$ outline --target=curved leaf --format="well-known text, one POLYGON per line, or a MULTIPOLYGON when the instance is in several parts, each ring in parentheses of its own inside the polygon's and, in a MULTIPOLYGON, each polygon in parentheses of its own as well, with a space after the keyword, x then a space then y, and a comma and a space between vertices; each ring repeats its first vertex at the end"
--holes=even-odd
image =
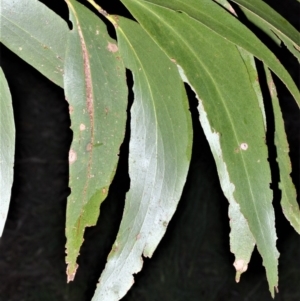
MULTIPOLYGON (((247 270, 250 259, 256 243, 254 238, 249 228, 248 222, 240 212, 239 205, 232 201, 229 205, 229 214, 231 231, 230 234, 230 245, 231 251, 235 256, 235 260, 234 265, 237 271, 236 276, 236 282, 239 282, 241 274, 247 270)), ((265 132, 267 127, 266 120, 266 116, 264 106, 262 93, 260 87, 258 80, 258 76, 255 64, 254 57, 242 48, 238 47, 239 51, 244 63, 247 70, 250 82, 255 92, 262 116, 263 117, 265 132)))
POLYGON ((13 181, 13 168, 14 164, 15 142, 15 132, 14 119, 11 96, 8 85, 1 67, 0 68, 0 96, 1 94, 0 103, 0 198, 0 238, 2 235, 8 211, 11 195, 11 189, 13 181))
POLYGON ((109 186, 115 173, 118 160, 119 149, 124 137, 126 119, 127 97, 127 90, 125 74, 125 68, 119 55, 116 42, 109 37, 105 24, 96 16, 82 5, 72 0, 67 0, 70 12, 70 18, 73 24, 73 29, 70 33, 67 49, 65 63, 64 85, 66 97, 70 105, 71 127, 73 131, 73 140, 69 154, 70 172, 70 182, 71 194, 68 199, 66 229, 67 242, 66 246, 67 252, 66 261, 68 265, 67 269, 68 281, 73 280, 77 268, 76 261, 83 238, 85 227, 95 225, 99 215, 99 207, 101 203, 107 196, 109 186))
POLYGON ((24 0, 20 1, 12 0, 2 0, 0 13, 1 23, 0 41, 7 47, 31 65, 56 84, 63 87, 63 64, 67 37, 69 30, 66 22, 43 4, 36 0, 24 0))
POLYGON ((270 35, 277 35, 286 45, 293 54, 300 60, 300 33, 285 19, 278 13, 274 10, 266 3, 260 0, 230 0, 233 2, 237 3, 250 21, 257 25, 259 27, 270 35))
POLYGON ((248 222, 250 230, 256 241, 258 249, 263 258, 263 263, 266 268, 270 290, 273 295, 278 283, 277 267, 278 263, 278 253, 276 246, 275 218, 272 203, 272 196, 269 186, 271 179, 269 165, 267 160, 268 156, 267 148, 264 141, 265 131, 261 110, 244 64, 236 47, 209 29, 185 14, 172 11, 145 1, 129 0, 122 1, 156 42, 163 48, 170 58, 174 59, 183 70, 182 77, 191 84, 199 99, 200 120, 216 162, 222 188, 227 198, 238 203, 242 213, 248 222))
POLYGON ((269 70, 265 67, 270 92, 272 99, 273 110, 274 114, 275 128, 275 143, 277 151, 277 160, 279 168, 280 176, 280 180, 279 187, 282 191, 281 200, 281 204, 284 215, 297 232, 300 234, 300 213, 299 206, 297 200, 296 190, 293 183, 290 175, 292 171, 291 164, 289 156, 289 147, 287 139, 282 115, 279 103, 277 96, 277 92, 269 70))
POLYGON ((131 135, 129 148, 129 171, 131 180, 130 189, 127 194, 123 217, 117 238, 109 255, 105 269, 102 274, 92 301, 111 301, 118 300, 123 297, 134 282, 133 275, 141 270, 143 264, 142 255, 151 257, 166 230, 168 224, 177 206, 185 183, 191 154, 191 122, 185 90, 177 71, 176 67, 157 46, 137 23, 120 17, 115 17, 118 23, 117 32, 120 50, 127 68, 132 71, 134 79, 134 91, 135 99, 131 109, 131 135))
MULTIPOLYGON (((294 97, 300 107, 300 94, 298 89, 291 77, 275 56, 252 32, 237 19, 223 9, 211 0, 174 0, 170 1, 166 0, 135 0, 139 3, 147 3, 150 5, 152 3, 162 8, 167 8, 179 12, 183 12, 187 14, 192 18, 196 20, 204 27, 208 28, 229 41, 243 48, 261 60, 283 81, 294 97)), ((127 1, 125 0, 122 2, 127 3, 127 1)))

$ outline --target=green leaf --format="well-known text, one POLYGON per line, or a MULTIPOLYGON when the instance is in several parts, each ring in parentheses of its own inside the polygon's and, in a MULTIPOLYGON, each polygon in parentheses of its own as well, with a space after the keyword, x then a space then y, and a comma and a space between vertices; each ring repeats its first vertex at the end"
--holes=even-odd
POLYGON ((8 211, 11 195, 11 189, 13 181, 13 168, 14 164, 15 142, 15 132, 14 119, 11 96, 8 85, 1 67, 0 68, 0 96, 1 94, 0 103, 0 197, 1 195, 0 204, 0 238, 2 235, 8 211))
POLYGON ((287 139, 282 115, 277 95, 276 89, 269 70, 265 67, 270 92, 272 99, 273 110, 274 114, 275 126, 275 143, 277 151, 277 160, 279 168, 280 174, 280 180, 279 187, 282 191, 281 202, 282 209, 285 216, 290 223, 300 235, 300 213, 299 206, 297 202, 296 190, 293 184, 292 179, 290 175, 292 171, 291 166, 289 155, 289 147, 287 139))
POLYGON ((151 257, 159 242, 163 236, 170 220, 175 211, 185 183, 191 155, 192 136, 191 131, 191 119, 188 109, 188 104, 183 83, 180 78, 176 67, 136 22, 119 17, 115 17, 118 23, 117 32, 120 50, 126 66, 132 71, 134 79, 134 102, 131 109, 131 135, 129 149, 129 172, 131 180, 130 189, 127 194, 123 217, 117 238, 109 255, 105 269, 102 274, 92 301, 111 301, 118 300, 123 297, 134 282, 133 275, 141 270, 143 263, 142 256, 151 257))
POLYGON ((271 180, 269 165, 267 160, 268 156, 267 148, 264 141, 265 137, 265 129, 262 114, 245 65, 236 47, 202 24, 183 13, 176 12, 145 1, 129 0, 123 0, 123 2, 134 16, 160 46, 178 65, 181 70, 182 77, 192 86, 199 99, 200 120, 216 162, 222 189, 225 195, 230 201, 239 203, 241 212, 248 222, 250 230, 256 241, 258 249, 263 258, 263 263, 266 268, 270 290, 273 296, 278 283, 277 267, 278 263, 278 253, 276 246, 275 218, 272 203, 272 194, 269 188, 271 180))
MULTIPOLYGON (((237 271, 236 276, 236 282, 239 282, 241 274, 247 270, 250 259, 256 243, 254 238, 249 228, 248 222, 241 213, 240 210, 239 205, 232 201, 229 205, 229 214, 231 231, 230 234, 230 247, 231 251, 235 256, 235 260, 234 265, 237 271)), ((266 118, 262 94, 258 80, 258 76, 255 64, 254 57, 242 48, 239 47, 238 49, 243 60, 248 73, 250 82, 256 95, 257 99, 261 112, 263 118, 265 131, 267 126, 266 122, 266 118)))
POLYGON ((0 41, 7 47, 31 65, 56 84, 63 87, 63 63, 67 37, 69 30, 65 21, 39 1, 33 0, 11 1, 13 0, 1 0, 1 24, 0 41))
MULTIPOLYGON (((141 3, 156 4, 158 7, 170 9, 174 11, 186 13, 192 18, 198 21, 204 27, 208 28, 229 41, 243 48, 264 62, 286 85, 297 102, 300 107, 300 94, 298 89, 288 72, 284 68, 272 52, 244 25, 214 2, 210 0, 175 0, 171 1, 163 0, 135 0, 136 2, 141 3)), ((127 3, 127 1, 125 0, 122 2, 127 3)))
POLYGON ((274 10, 266 3, 260 0, 230 0, 233 2, 237 3, 250 21, 257 25, 260 28, 271 36, 271 37, 277 35, 286 45, 291 52, 300 60, 300 34, 290 23, 274 10))
POLYGON ((70 18, 74 27, 70 33, 66 52, 64 82, 65 92, 69 104, 71 120, 71 127, 73 131, 73 140, 69 154, 70 174, 69 184, 71 189, 71 194, 68 199, 66 227, 67 245, 66 243, 67 254, 66 261, 68 265, 67 269, 68 281, 73 280, 77 268, 76 261, 83 238, 85 227, 95 225, 98 218, 100 205, 106 197, 117 166, 119 149, 124 137, 126 121, 127 95, 127 90, 125 74, 125 68, 119 54, 116 42, 109 37, 105 24, 95 15, 83 6, 75 1, 67 0, 70 12, 70 18))

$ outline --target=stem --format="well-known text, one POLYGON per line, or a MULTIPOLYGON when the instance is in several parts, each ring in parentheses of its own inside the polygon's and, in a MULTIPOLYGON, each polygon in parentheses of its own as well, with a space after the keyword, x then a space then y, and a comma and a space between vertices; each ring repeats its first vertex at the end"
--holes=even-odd
POLYGON ((93 7, 107 19, 115 26, 113 27, 118 27, 118 25, 115 19, 110 15, 96 3, 95 2, 94 0, 87 0, 93 7))

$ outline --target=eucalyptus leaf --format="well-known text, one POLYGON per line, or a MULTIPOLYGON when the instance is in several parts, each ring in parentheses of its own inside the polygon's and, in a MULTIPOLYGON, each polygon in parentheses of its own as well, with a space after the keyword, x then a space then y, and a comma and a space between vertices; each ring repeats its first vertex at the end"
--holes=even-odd
POLYGON ((66 22, 43 4, 36 0, 24 0, 20 1, 14 0, 2 0, 0 14, 1 20, 0 41, 7 47, 57 85, 63 87, 63 70, 66 42, 69 30, 66 22))
POLYGON ((64 81, 65 94, 68 101, 71 120, 71 128, 73 132, 73 140, 69 154, 70 174, 69 185, 71 189, 71 194, 68 198, 67 207, 66 232, 67 239, 66 250, 67 254, 66 261, 68 265, 67 269, 68 281, 73 280, 77 267, 76 261, 83 239, 85 228, 96 224, 99 214, 99 207, 108 194, 108 190, 115 173, 118 160, 119 149, 124 137, 126 121, 127 95, 127 88, 125 74, 125 68, 119 54, 116 42, 109 37, 105 24, 89 10, 74 0, 67 0, 70 12, 70 17, 74 29, 70 32, 66 50, 64 81))
POLYGON ((273 111, 274 113, 275 131, 274 140, 277 152, 277 160, 279 168, 280 176, 280 180, 279 187, 282 193, 281 198, 281 206, 284 214, 287 219, 295 230, 300 234, 300 213, 299 206, 297 200, 296 190, 291 177, 291 162, 289 156, 289 147, 286 135, 284 123, 279 103, 277 96, 277 91, 270 72, 267 68, 265 68, 266 72, 269 89, 272 100, 273 111))
POLYGON ((166 230, 168 224, 175 211, 185 183, 191 155, 192 133, 191 118, 188 109, 188 103, 183 83, 180 78, 175 64, 164 54, 138 24, 134 22, 121 17, 116 17, 117 27, 117 35, 121 54, 127 67, 132 71, 134 80, 134 102, 131 109, 131 134, 129 148, 129 161, 130 189, 126 197, 124 212, 117 238, 109 255, 105 269, 102 274, 92 301, 111 301, 118 300, 123 297, 134 282, 133 275, 141 270, 143 263, 142 256, 151 257, 166 230))
POLYGON ((11 191, 13 180, 14 155, 15 151, 15 129, 11 95, 10 94, 9 87, 1 67, 0 68, 0 136, 0 203, 0 238, 2 235, 8 212, 11 195, 11 191))
MULTIPOLYGON (((152 4, 162 8, 170 9, 175 12, 179 12, 188 14, 192 18, 196 20, 204 27, 204 26, 225 39, 243 48, 261 60, 280 78, 290 91, 294 97, 299 107, 300 107, 300 94, 296 85, 289 74, 281 64, 273 53, 245 26, 237 19, 211 0, 174 0, 170 1, 166 0, 131 0, 131 2, 136 2, 142 4, 144 3, 150 5, 152 4)), ((124 4, 126 4, 127 0, 123 0, 124 4)))
POLYGON ((123 0, 123 2, 134 16, 156 42, 179 67, 183 79, 189 83, 194 90, 199 100, 200 121, 215 159, 223 192, 228 199, 239 204, 241 212, 248 222, 250 230, 257 244, 258 249, 263 258, 263 263, 266 269, 271 294, 274 295, 274 290, 278 284, 278 258, 279 254, 276 248, 275 218, 272 203, 272 194, 269 188, 271 180, 267 148, 265 144, 265 127, 258 101, 250 81, 247 70, 236 46, 227 41, 199 22, 184 13, 180 13, 146 1, 128 0, 123 0))
POLYGON ((248 19, 274 39, 274 36, 276 36, 283 41, 291 52, 300 60, 300 33, 285 19, 281 15, 271 8, 268 4, 261 0, 230 0, 233 2, 237 3, 240 7, 248 19))

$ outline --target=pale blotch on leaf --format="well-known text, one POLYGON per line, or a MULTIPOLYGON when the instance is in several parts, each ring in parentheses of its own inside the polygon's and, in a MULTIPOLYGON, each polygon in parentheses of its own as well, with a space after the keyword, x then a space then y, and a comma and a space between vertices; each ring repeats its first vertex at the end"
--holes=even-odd
POLYGON ((69 284, 69 282, 74 280, 78 266, 78 264, 76 264, 75 269, 71 274, 69 272, 67 268, 67 281, 69 284))
POLYGON ((248 144, 246 143, 241 143, 240 148, 240 149, 246 151, 248 148, 248 144))
POLYGON ((108 42, 108 46, 107 47, 108 51, 113 52, 114 53, 118 51, 118 46, 116 44, 108 42))
POLYGON ((69 163, 72 164, 77 160, 77 153, 73 150, 71 149, 69 152, 69 163))
POLYGON ((86 128, 86 126, 84 124, 80 124, 80 131, 84 131, 86 128))
POLYGON ((237 283, 240 281, 240 277, 242 273, 243 273, 247 270, 248 266, 248 265, 245 260, 241 259, 237 260, 233 264, 235 268, 237 272, 236 274, 236 278, 235 279, 237 283))
POLYGON ((74 112, 74 108, 71 106, 69 106, 69 114, 72 114, 74 112))

